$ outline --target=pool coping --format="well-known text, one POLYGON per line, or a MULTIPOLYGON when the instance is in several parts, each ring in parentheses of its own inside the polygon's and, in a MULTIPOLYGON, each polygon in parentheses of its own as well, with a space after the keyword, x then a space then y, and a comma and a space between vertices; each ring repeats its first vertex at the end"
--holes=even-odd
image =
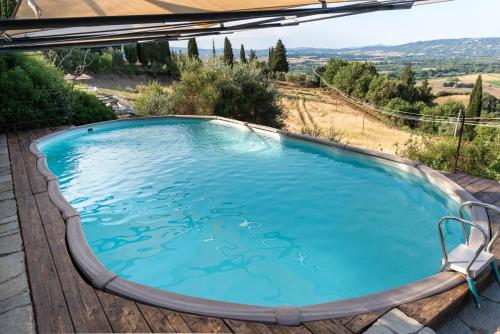
MULTIPOLYGON (((441 272, 421 280, 392 289, 351 299, 299 307, 291 306, 269 307, 218 301, 178 294, 146 286, 126 280, 106 269, 94 255, 86 240, 78 212, 64 198, 60 190, 57 178, 48 168, 46 159, 37 146, 40 142, 63 133, 108 123, 173 118, 215 120, 245 127, 252 131, 272 133, 281 136, 318 144, 400 164, 405 166, 407 170, 413 169, 447 194, 461 201, 477 200, 470 193, 440 173, 420 163, 377 151, 327 141, 317 138, 263 126, 216 116, 169 115, 165 116, 113 120, 70 128, 47 135, 32 142, 29 149, 36 157, 36 167, 43 176, 47 184, 49 198, 61 213, 66 223, 66 236, 70 253, 80 270, 95 287, 141 302, 182 312, 202 315, 285 325, 298 325, 302 322, 335 318, 372 312, 394 307, 430 296, 450 289, 464 282, 463 276, 452 272, 441 272)), ((488 230, 488 218, 485 208, 474 207, 471 212, 472 220, 488 230)), ((472 231, 471 240, 473 244, 479 242, 479 234, 472 231)))

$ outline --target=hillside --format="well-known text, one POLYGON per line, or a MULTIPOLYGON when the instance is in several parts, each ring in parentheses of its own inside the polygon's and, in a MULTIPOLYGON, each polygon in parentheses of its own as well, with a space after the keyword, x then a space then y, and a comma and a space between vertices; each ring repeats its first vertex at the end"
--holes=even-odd
MULTIPOLYGON (((400 45, 377 45, 353 48, 332 49, 326 48, 312 48, 308 47, 288 48, 288 53, 289 57, 305 57, 324 58, 337 56, 348 59, 371 60, 396 58, 411 59, 415 58, 422 59, 439 59, 443 58, 450 59, 458 58, 462 60, 464 59, 485 58, 496 58, 500 62, 500 37, 493 37, 491 38, 476 38, 446 39, 414 42, 400 45)), ((200 57, 207 57, 212 55, 212 49, 199 49, 200 57)), ((267 57, 268 51, 267 49, 256 50, 259 57, 267 57)), ((186 52, 186 48, 173 47, 174 50, 179 51, 186 52)), ((221 49, 216 49, 216 53, 220 55, 224 51, 221 49)), ((239 55, 239 48, 233 50, 235 55, 239 55)))

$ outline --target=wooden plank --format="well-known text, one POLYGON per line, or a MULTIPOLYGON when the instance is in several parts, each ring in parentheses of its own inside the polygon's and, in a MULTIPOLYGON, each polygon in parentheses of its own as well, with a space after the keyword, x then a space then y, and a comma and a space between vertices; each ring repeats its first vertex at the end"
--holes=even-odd
POLYGON ((362 332, 371 325, 379 318, 385 314, 389 309, 381 311, 363 314, 355 316, 352 319, 345 323, 342 324, 353 333, 360 333, 362 332))
POLYGON ((233 333, 230 329, 222 319, 212 317, 200 316, 189 314, 184 313, 180 315, 183 316, 182 317, 188 325, 191 330, 196 333, 233 333))
POLYGON ((23 131, 17 133, 21 152, 24 162, 32 192, 34 194, 42 192, 47 191, 46 181, 43 177, 38 171, 36 167, 36 158, 29 149, 31 142, 27 132, 23 131))
POLYGON ((48 196, 47 192, 35 194, 35 198, 41 218, 45 231, 48 240, 57 239, 64 239, 66 234, 66 226, 64 221, 58 209, 53 205, 48 196))
POLYGON ((248 322, 236 320, 228 319, 224 319, 229 328, 235 333, 266 334, 272 334, 273 332, 269 329, 267 325, 260 323, 248 322))
POLYGON ((335 320, 324 320, 322 321, 305 322, 304 325, 306 327, 312 332, 316 334, 330 333, 341 334, 351 334, 353 333, 349 330, 339 322, 335 320))
POLYGON ((63 289, 76 332, 84 333, 109 333, 113 331, 107 319, 95 291, 92 286, 85 281, 75 269, 71 270, 59 272, 63 289))
POLYGON ((171 325, 167 317, 163 314, 159 308, 143 304, 137 303, 138 307, 152 331, 158 333, 167 333, 176 332, 175 328, 171 325))
POLYGON ((18 140, 17 135, 13 133, 8 133, 7 136, 12 174, 15 193, 15 197, 22 197, 26 196, 31 195, 31 188, 25 167, 18 140))
POLYGON ((273 333, 280 334, 311 334, 311 331, 303 325, 297 326, 296 327, 288 326, 269 325, 267 328, 273 333))
POLYGON ((188 325, 181 315, 181 314, 170 310, 164 309, 160 309, 162 313, 166 316, 168 320, 171 325, 175 330, 175 332, 182 333, 190 333, 192 332, 188 325))
POLYGON ((148 325, 142 314, 135 303, 129 300, 104 292, 100 290, 95 290, 103 308, 108 320, 110 323, 113 331, 118 332, 150 333, 151 329, 148 325))
POLYGON ((74 330, 69 311, 64 296, 55 265, 53 261, 47 241, 44 236, 44 232, 39 214, 37 208, 36 202, 33 196, 24 196, 16 198, 19 210, 19 219, 21 226, 25 250, 27 267, 28 271, 32 297, 34 308, 37 328, 40 333, 69 332, 73 332, 74 330))
POLYGON ((490 180, 484 179, 479 179, 479 180, 464 187, 468 192, 474 195, 493 186, 496 182, 490 180))
POLYGON ((464 176, 466 175, 462 173, 455 173, 457 174, 449 173, 444 173, 447 177, 454 181, 464 176))

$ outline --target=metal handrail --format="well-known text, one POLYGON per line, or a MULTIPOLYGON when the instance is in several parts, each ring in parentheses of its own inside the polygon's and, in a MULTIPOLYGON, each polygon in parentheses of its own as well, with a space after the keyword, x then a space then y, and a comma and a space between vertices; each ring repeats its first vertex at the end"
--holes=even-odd
MULTIPOLYGON (((463 203, 462 204, 459 209, 460 219, 464 219, 463 213, 463 209, 467 207, 467 208, 471 208, 475 206, 477 206, 485 208, 490 209, 497 212, 498 213, 500 213, 500 208, 494 205, 486 203, 475 201, 467 201, 463 203)), ((488 242, 486 249, 489 253, 490 251, 494 241, 499 235, 499 230, 498 226, 495 232, 490 238, 488 235, 487 244, 488 242)), ((489 225, 490 229, 489 233, 492 233, 492 227, 491 222, 489 225)), ((466 240, 468 246, 469 241, 467 233, 466 240)), ((466 230, 466 226, 463 224, 464 231, 466 230)))
MULTIPOLYGON (((442 229, 442 224, 446 221, 454 221, 458 222, 462 224, 462 226, 469 225, 478 229, 481 233, 483 237, 483 240, 480 246, 477 250, 474 256, 468 264, 466 268, 467 275, 468 279, 470 277, 469 272, 472 265, 476 260, 480 254, 485 248, 488 239, 487 235, 484 231, 481 226, 475 223, 459 218, 450 216, 446 216, 441 218, 438 224, 438 228, 440 236, 441 245, 442 247, 444 260, 442 264, 441 271, 445 269, 448 263, 448 252, 446 248, 445 240, 444 235, 442 229)), ((465 228, 464 233, 467 236, 467 232, 465 228)))

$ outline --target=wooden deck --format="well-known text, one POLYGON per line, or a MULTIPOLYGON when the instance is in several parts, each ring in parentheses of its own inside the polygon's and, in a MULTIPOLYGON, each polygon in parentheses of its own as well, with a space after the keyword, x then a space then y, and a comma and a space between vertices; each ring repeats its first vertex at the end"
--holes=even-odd
MULTIPOLYGON (((380 312, 350 317, 305 323, 299 327, 288 327, 197 316, 149 306, 95 289, 83 278, 75 267, 68 252, 65 237, 65 224, 59 212, 48 198, 45 182, 35 165, 35 157, 29 150, 30 141, 52 132, 46 129, 7 134, 15 193, 24 244, 37 330, 41 333, 68 332, 233 332, 256 333, 358 333, 363 331, 386 312, 380 312)), ((445 317, 462 305, 468 294, 467 286, 463 284, 453 290, 419 301, 400 306, 399 309, 425 326, 436 328, 445 317)), ((483 201, 500 205, 500 183, 460 174, 448 176, 483 201)), ((482 279, 480 285, 484 285, 490 279, 489 276, 482 279)), ((499 223, 500 216, 490 217, 499 223)), ((498 253, 499 242, 496 247, 498 253)))

